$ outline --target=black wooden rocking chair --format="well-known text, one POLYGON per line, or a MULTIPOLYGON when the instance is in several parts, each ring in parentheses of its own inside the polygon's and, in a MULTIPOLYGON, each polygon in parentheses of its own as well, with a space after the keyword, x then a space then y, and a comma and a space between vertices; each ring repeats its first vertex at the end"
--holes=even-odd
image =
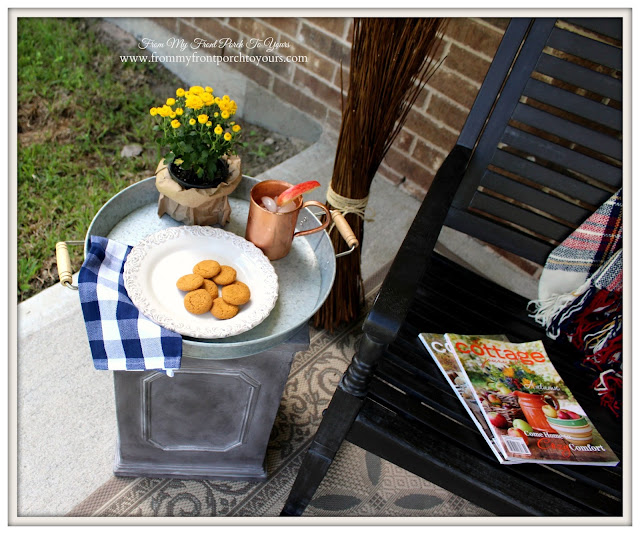
POLYGON ((388 273, 364 326, 358 351, 338 386, 299 471, 281 516, 301 515, 309 504, 343 440, 347 440, 500 516, 622 516, 622 464, 616 467, 525 464, 510 466, 500 465, 418 339, 419 332, 499 333, 516 342, 542 339, 556 368, 608 443, 622 461, 622 422, 601 406, 591 386, 597 375, 582 365, 582 357, 570 347, 551 341, 528 314, 526 299, 432 252, 444 224, 542 265, 550 251, 622 185, 622 50, 622 22, 620 18, 555 20, 515 18, 511 21, 455 147, 442 165, 388 273))

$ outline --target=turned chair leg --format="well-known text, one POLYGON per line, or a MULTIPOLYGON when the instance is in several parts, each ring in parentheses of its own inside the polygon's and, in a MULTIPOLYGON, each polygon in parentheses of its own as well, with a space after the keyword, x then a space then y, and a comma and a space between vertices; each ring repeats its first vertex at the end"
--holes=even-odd
POLYGON ((303 461, 286 503, 280 516, 298 516, 302 514, 314 495, 327 472, 336 454, 360 411, 372 372, 378 359, 383 352, 384 346, 373 341, 365 334, 362 339, 359 351, 354 357, 333 396, 310 446, 304 457, 303 461))
POLYGON ((360 408, 363 400, 346 393, 340 389, 336 389, 330 404, 325 413, 311 445, 306 453, 290 494, 281 515, 286 516, 298 516, 302 514, 314 495, 327 472, 337 452, 360 408))

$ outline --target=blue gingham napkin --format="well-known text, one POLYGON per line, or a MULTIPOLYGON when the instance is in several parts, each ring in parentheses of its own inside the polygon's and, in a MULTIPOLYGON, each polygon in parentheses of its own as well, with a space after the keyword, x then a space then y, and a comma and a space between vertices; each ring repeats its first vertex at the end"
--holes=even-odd
POLYGON ((126 258, 133 247, 102 237, 91 236, 89 250, 79 274, 78 283, 81 304, 94 365, 97 370, 166 370, 169 376, 173 376, 173 369, 180 369, 182 351, 182 339, 181 335, 163 328, 140 313, 137 307, 131 301, 125 289, 123 275, 126 258))

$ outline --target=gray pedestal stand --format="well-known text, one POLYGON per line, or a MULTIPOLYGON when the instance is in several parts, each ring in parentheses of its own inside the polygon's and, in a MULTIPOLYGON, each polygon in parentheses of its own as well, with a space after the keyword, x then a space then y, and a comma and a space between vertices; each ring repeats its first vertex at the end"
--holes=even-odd
MULTIPOLYGON (((294 354, 309 346, 308 320, 316 313, 330 291, 335 275, 335 253, 327 232, 318 232, 295 240, 289 256, 272 263, 280 281, 277 305, 262 323, 248 331, 228 338, 205 341, 184 338, 181 369, 171 378, 160 372, 114 371, 114 377, 118 438, 114 472, 120 476, 145 476, 185 478, 261 479, 266 476, 264 462, 268 441, 294 354)), ((165 215, 158 217, 158 193, 154 176, 126 188, 110 199, 95 216, 87 232, 85 255, 92 235, 104 236, 121 243, 134 246, 153 233, 182 224, 165 215)), ((250 190, 259 180, 245 176, 229 198, 233 215, 225 230, 244 237, 248 215, 250 190)), ((320 226, 320 221, 306 207, 298 222, 300 231, 320 226)))
POLYGON ((215 359, 215 346, 211 348, 212 357, 206 359, 183 356, 181 368, 171 378, 157 371, 140 372, 114 371, 114 377, 118 435, 114 473, 119 476, 143 476, 169 478, 210 478, 259 480, 266 477, 265 458, 269 438, 295 352, 309 348, 309 331, 306 325, 290 339, 276 348, 252 356, 230 359, 215 359))

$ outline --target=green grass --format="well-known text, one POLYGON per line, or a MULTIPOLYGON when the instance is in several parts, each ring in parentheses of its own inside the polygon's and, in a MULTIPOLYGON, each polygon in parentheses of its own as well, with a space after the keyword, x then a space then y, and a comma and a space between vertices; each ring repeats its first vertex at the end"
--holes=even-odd
MULTIPOLYGON (((154 173, 158 157, 148 109, 159 99, 152 94, 151 87, 156 77, 166 75, 154 66, 120 62, 118 53, 108 48, 91 29, 91 21, 85 20, 45 18, 21 18, 18 23, 18 294, 21 301, 58 280, 55 268, 55 242, 65 240, 82 240, 94 215, 104 203, 119 190, 154 173), (122 146, 137 142, 144 148, 140 157, 126 158, 119 156, 122 146)), ((72 249, 73 268, 77 272, 82 262, 82 249, 72 249)))
POLYGON ((273 153, 273 148, 269 146, 262 143, 262 136, 255 130, 251 130, 244 134, 246 140, 243 145, 245 149, 252 153, 256 156, 261 158, 265 158, 269 156, 273 153))
MULTIPOLYGON (((155 173, 159 157, 149 109, 164 101, 182 83, 160 64, 122 63, 119 54, 138 54, 139 50, 117 50, 106 44, 95 30, 98 21, 89 19, 19 18, 18 23, 18 263, 18 297, 21 301, 58 282, 55 258, 55 243, 59 241, 83 240, 93 217, 106 201, 122 189, 155 173), (123 147, 134 142, 144 147, 141 156, 129 158, 119 156, 123 147)), ((273 146, 263 143, 272 132, 243 122, 246 143, 242 149, 243 173, 252 175, 267 163, 275 164, 281 161, 273 146)), ((81 247, 71 247, 72 270, 76 273, 84 260, 81 247)))

